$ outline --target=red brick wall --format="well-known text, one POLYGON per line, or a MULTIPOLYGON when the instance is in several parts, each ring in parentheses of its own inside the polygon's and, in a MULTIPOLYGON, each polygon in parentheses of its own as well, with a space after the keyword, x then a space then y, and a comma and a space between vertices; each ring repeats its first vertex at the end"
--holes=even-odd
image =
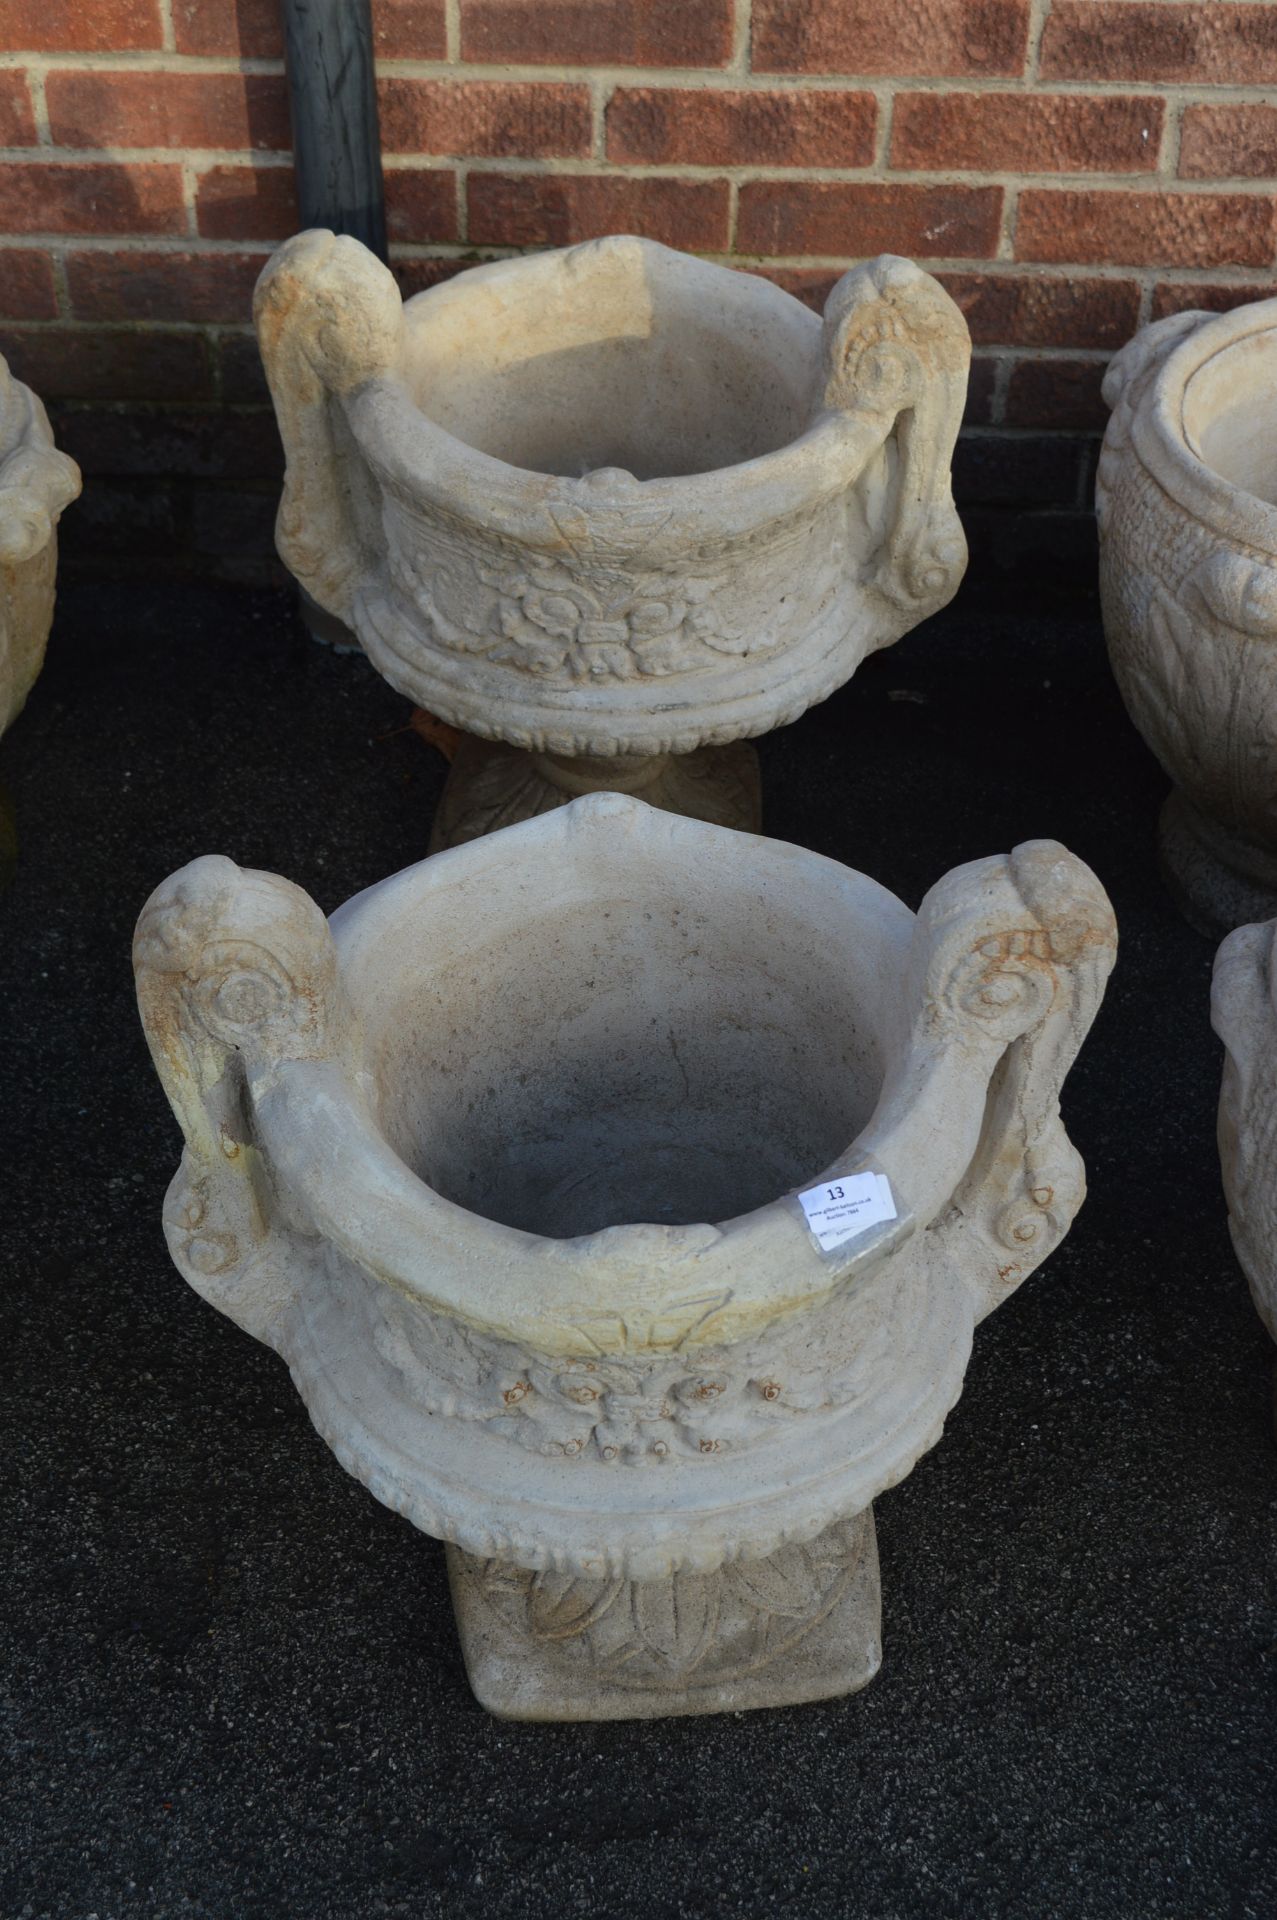
MULTIPOLYGON (((1224 306, 1268 293, 1277 242, 1277 104, 1277 3, 1263 0, 374 0, 389 221, 398 272, 411 291, 478 257, 626 229, 759 269, 816 304, 847 261, 888 248, 914 256, 938 274, 965 310, 977 349, 957 489, 970 518, 999 506, 1039 515, 1031 542, 1087 505, 1104 362, 1142 320, 1188 305, 1224 306)), ((251 286, 265 254, 295 226, 287 105, 275 0, 0 0, 0 347, 44 395, 91 482, 66 531, 78 547, 197 555, 236 568, 269 548, 265 499, 277 483, 278 457, 247 321, 251 286)))

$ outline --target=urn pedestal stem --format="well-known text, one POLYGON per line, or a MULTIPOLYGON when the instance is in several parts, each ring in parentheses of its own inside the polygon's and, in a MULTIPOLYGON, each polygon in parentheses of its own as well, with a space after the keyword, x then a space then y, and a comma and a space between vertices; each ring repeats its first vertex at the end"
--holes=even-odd
POLYGON ((661 809, 753 834, 761 830, 761 786, 757 751, 749 741, 698 749, 686 754, 631 755, 618 758, 536 753, 466 735, 461 740, 437 808, 429 846, 432 853, 473 840, 493 830, 543 814, 587 794, 606 791, 621 793, 661 809))
POLYGON ((1270 919, 1277 914, 1277 853, 1231 831, 1202 813, 1178 787, 1168 797, 1161 810, 1158 829, 1159 863, 1164 881, 1181 913, 1199 932, 1216 941, 1236 926, 1270 919))
POLYGON ((588 1579, 524 1569, 447 1546, 448 1571, 467 1675, 478 1701, 497 1717, 537 1722, 651 1718, 799 1704, 845 1696, 869 1684, 881 1666, 881 1584, 872 1507, 829 1528, 811 1543, 788 1545, 763 1559, 730 1564, 709 1575, 683 1570, 664 1580, 588 1579))

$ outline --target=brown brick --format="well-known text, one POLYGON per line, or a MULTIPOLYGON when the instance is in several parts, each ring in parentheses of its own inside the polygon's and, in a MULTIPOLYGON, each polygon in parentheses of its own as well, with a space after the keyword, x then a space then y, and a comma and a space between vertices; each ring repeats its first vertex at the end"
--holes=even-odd
POLYGON ((453 243, 457 238, 457 210, 456 177, 452 169, 392 168, 385 173, 386 206, 388 234, 393 240, 415 244, 435 242, 453 243))
POLYGON ((1040 67, 1044 78, 1192 82, 1200 84, 1261 85, 1277 81, 1277 9, 1254 0, 1200 4, 1193 0, 1167 6, 1164 0, 1056 0, 1046 23, 1040 67))
POLYGON ((840 268, 793 268, 764 266, 750 269, 788 292, 817 314, 821 313, 832 289, 841 275, 840 268))
POLYGON ((130 50, 159 48, 163 42, 158 0, 38 0, 0 0, 0 52, 91 52, 116 53, 130 50))
POLYGON ((877 107, 873 95, 862 92, 825 90, 741 91, 735 90, 619 87, 611 98, 606 115, 608 158, 622 163, 863 168, 872 162, 877 107))
POLYGON ((15 375, 31 384, 47 400, 145 401, 150 402, 199 400, 212 395, 206 343, 199 333, 68 328, 60 327, 6 328, 2 348, 15 375))
POLYGON ((211 167, 198 178, 196 194, 198 233, 209 238, 280 241, 298 230, 299 220, 292 167, 262 167, 225 165, 211 167))
POLYGON ((210 488, 197 491, 192 502, 192 535, 196 554, 239 561, 249 558, 268 559, 274 555, 274 525, 278 499, 273 489, 252 492, 210 488))
POLYGON ((1059 434, 1015 436, 980 431, 961 434, 953 458, 953 492, 960 509, 970 504, 994 504, 1013 507, 1021 514, 1026 508, 1050 505, 1072 506, 1077 500, 1088 443, 1059 434))
POLYGON ((1102 431, 1108 420, 1108 410, 1101 396, 1101 384, 1105 370, 1105 361, 1047 360, 1020 361, 1012 370, 1005 403, 1005 425, 1022 428, 1102 431))
POLYGON ((1230 105, 1190 105, 1183 114, 1178 172, 1184 178, 1266 178, 1277 175, 1277 107, 1257 103, 1230 105))
POLYGON ((1185 311, 1198 310, 1213 312, 1229 311, 1239 306, 1270 297, 1272 289, 1269 285, 1210 283, 1174 283, 1160 282, 1154 288, 1150 316, 1154 320, 1185 311))
POLYGON ((34 248, 2 248, 0 252, 0 318, 7 320, 38 320, 56 318, 58 310, 52 262, 48 253, 34 248))
POLYGON ((220 391, 223 402, 228 405, 270 405, 269 391, 255 335, 252 331, 219 334, 214 341, 214 354, 219 370, 220 391))
POLYGON ((282 450, 274 418, 269 408, 235 413, 219 407, 110 410, 88 407, 60 414, 57 424, 57 444, 80 464, 85 473, 177 477, 234 478, 278 478, 283 466, 282 450))
POLYGON ((461 82, 393 77, 383 78, 379 87, 382 145, 386 152, 475 157, 584 157, 590 153, 592 130, 590 96, 585 86, 548 83, 461 82))
POLYGON ((37 137, 32 106, 26 76, 18 71, 0 71, 0 146, 9 147, 35 145, 37 137))
POLYGON ((439 258, 392 259, 391 266, 399 285, 404 301, 443 282, 476 263, 473 259, 439 258))
POLYGON ((976 356, 971 362, 962 422, 964 426, 987 425, 992 421, 994 390, 998 365, 994 360, 976 356))
POLYGON ((470 61, 508 61, 540 64, 723 67, 731 57, 734 20, 733 0, 461 0, 461 58, 470 61))
POLYGON ((851 75, 1020 75, 1025 69, 1029 16, 1028 0, 912 0, 908 5, 886 0, 753 0, 752 63, 755 70, 794 73, 836 72, 851 75))
POLYGON ((1116 350, 1127 342, 1138 326, 1140 288, 1136 280, 1058 277, 1023 269, 1017 272, 994 274, 941 274, 937 276, 963 313, 975 344, 1086 348, 1116 350))
POLYGON ((1272 263, 1276 234, 1274 201, 1267 195, 1027 190, 1021 193, 1016 236, 1017 258, 1029 260, 1199 267, 1235 265, 1257 267, 1272 263))
POLYGON ((469 239, 478 245, 564 245, 614 232, 629 232, 693 251, 721 251, 727 247, 729 190, 725 181, 691 181, 660 177, 517 175, 474 173, 469 176, 469 239))
POLYGON ((373 29, 375 54, 378 59, 403 58, 441 60, 446 57, 446 29, 445 0, 373 0, 373 29))
POLYGON ((250 320, 253 288, 267 256, 263 253, 104 251, 68 252, 66 267, 73 314, 79 319, 102 321, 183 321, 208 324, 244 324, 250 320))
MULTIPOLYGON (((100 574, 104 564, 113 571, 121 560, 144 560, 149 575, 182 551, 186 544, 187 502, 162 482, 106 480, 98 474, 87 473, 89 482, 76 505, 76 510, 60 522, 58 541, 59 578, 82 565, 100 574)), ((55 409, 51 417, 57 444, 62 447, 61 419, 55 409)))
POLYGON ((742 253, 764 255, 820 255, 857 258, 887 250, 913 256, 991 257, 996 248, 1002 201, 1002 188, 882 183, 754 181, 745 184, 740 191, 737 244, 742 253))
POLYGON ((1147 96, 1034 95, 1018 93, 905 93, 897 96, 892 124, 891 165, 903 169, 1051 172, 1126 172, 1151 170, 1156 166, 1164 108, 1162 100, 1147 96))
POLYGON ((185 224, 180 167, 165 163, 111 164, 17 163, 0 169, 0 231, 105 234, 182 231, 185 224))
POLYGON ((45 85, 54 143, 69 147, 112 148, 142 147, 288 150, 291 140, 287 96, 283 77, 219 73, 85 72, 50 72, 45 85))
POLYGON ((188 54, 256 58, 279 58, 283 52, 283 39, 278 0, 173 0, 172 11, 177 51, 188 54))

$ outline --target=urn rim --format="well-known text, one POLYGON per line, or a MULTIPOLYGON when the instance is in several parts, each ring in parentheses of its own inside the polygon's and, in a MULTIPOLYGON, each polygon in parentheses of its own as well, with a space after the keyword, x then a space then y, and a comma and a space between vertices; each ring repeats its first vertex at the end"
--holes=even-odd
MULTIPOLYGON (((734 1216, 675 1225, 639 1221, 560 1238, 504 1224, 435 1190, 388 1140, 347 1070, 330 1061, 294 1060, 275 1068, 255 1100, 264 1147, 282 1180, 336 1245, 374 1279, 482 1330, 568 1355, 586 1350, 579 1327, 611 1306, 619 1288, 638 1288, 652 1319, 682 1315, 694 1271, 693 1295, 725 1294, 724 1307, 689 1337, 722 1343, 814 1305, 851 1279, 865 1277, 893 1256, 948 1196, 961 1158, 939 1152, 923 1173, 892 1158, 890 1129, 876 1134, 872 1114, 827 1166, 813 1166, 790 1190, 734 1216), (829 1253, 819 1250, 795 1194, 825 1178, 860 1170, 884 1171, 891 1181, 898 1217, 829 1253)), ((813 931, 825 911, 859 923, 866 951, 877 934, 885 961, 904 964, 915 916, 874 879, 802 847, 664 812, 630 796, 595 792, 539 817, 433 856, 367 888, 337 909, 329 921, 348 991, 361 968, 425 902, 444 914, 450 889, 479 890, 511 873, 511 885, 535 885, 538 863, 547 870, 592 858, 659 867, 702 858, 740 860, 757 890, 770 883, 811 894, 813 931)), ((889 1066, 910 1049, 907 1035, 879 1036, 889 1066)))
POLYGON ((1205 318, 1171 349, 1153 377, 1146 405, 1135 405, 1130 434, 1145 465, 1174 500, 1215 532, 1277 555, 1277 506, 1229 477, 1207 459, 1185 417, 1193 381, 1216 362, 1261 334, 1277 334, 1277 298, 1248 303, 1231 311, 1205 318))

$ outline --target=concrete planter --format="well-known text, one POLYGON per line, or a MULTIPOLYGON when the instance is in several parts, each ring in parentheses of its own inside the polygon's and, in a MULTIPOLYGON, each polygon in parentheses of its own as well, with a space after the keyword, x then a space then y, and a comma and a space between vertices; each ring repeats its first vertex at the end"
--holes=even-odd
POLYGON ((410 868, 324 916, 286 880, 202 858, 162 885, 141 915, 134 949, 140 1005, 154 1059, 187 1141, 164 1215, 172 1258, 198 1292, 284 1356, 323 1438, 377 1497, 448 1543, 458 1619, 475 1693, 496 1713, 529 1718, 614 1718, 741 1708, 844 1694, 869 1680, 880 1662, 880 1606, 871 1504, 935 1441, 962 1385, 974 1327, 1059 1243, 1084 1195, 1083 1169, 1059 1122, 1057 1091, 1102 995, 1116 940, 1108 901, 1087 868, 1051 842, 954 870, 913 914, 873 881, 799 848, 731 833, 617 796, 599 795, 410 868))
POLYGON ((600 788, 629 791, 668 809, 747 828, 758 825, 757 769, 747 738, 793 719, 844 682, 867 652, 892 642, 951 598, 965 569, 966 547, 952 504, 948 465, 964 402, 971 344, 960 313, 936 282, 906 261, 886 256, 843 276, 820 319, 771 283, 625 236, 478 267, 402 304, 391 274, 354 240, 308 231, 281 247, 262 275, 255 304, 258 336, 289 463, 277 532, 280 553, 316 604, 348 625, 390 683, 467 734, 436 824, 434 845, 453 844, 600 788))
POLYGON ((1274 957, 1277 922, 1239 927, 1224 940, 1216 956, 1211 995, 1212 1024, 1226 1048, 1218 1118, 1218 1142, 1232 1240, 1262 1321, 1277 1342, 1277 986, 1274 957))
POLYGON ((1186 918, 1216 938, 1228 928, 1277 913, 1277 408, 1277 299, 1216 316, 1188 312, 1146 328, 1114 360, 1104 385, 1111 412, 1097 484, 1104 619, 1113 667, 1131 716, 1175 785, 1162 813, 1159 836, 1163 872, 1186 918))
POLYGON ((43 404, 26 386, 11 375, 5 362, 0 358, 0 734, 20 712, 42 665, 53 613, 57 556, 56 528, 62 509, 79 495, 82 480, 75 462, 56 450, 43 404))

